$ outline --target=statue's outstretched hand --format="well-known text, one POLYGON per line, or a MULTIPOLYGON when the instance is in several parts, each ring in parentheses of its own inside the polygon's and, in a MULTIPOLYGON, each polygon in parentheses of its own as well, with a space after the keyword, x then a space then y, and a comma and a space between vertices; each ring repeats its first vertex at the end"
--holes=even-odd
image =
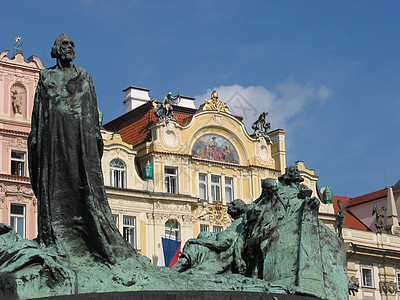
POLYGON ((318 210, 320 205, 320 202, 318 198, 314 197, 307 199, 306 202, 306 207, 307 207, 311 210, 318 210))

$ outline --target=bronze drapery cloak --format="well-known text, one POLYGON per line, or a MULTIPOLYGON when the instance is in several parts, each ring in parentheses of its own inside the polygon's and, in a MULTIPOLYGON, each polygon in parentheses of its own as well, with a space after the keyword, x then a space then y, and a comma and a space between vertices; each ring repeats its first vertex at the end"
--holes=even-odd
POLYGON ((83 256, 89 252, 111 263, 115 263, 117 258, 126 258, 135 254, 134 250, 121 236, 113 221, 112 216, 105 193, 101 165, 101 160, 103 149, 103 144, 100 132, 96 95, 90 74, 81 67, 73 65, 74 72, 66 77, 63 72, 54 67, 41 71, 35 95, 31 131, 28 139, 29 157, 29 168, 32 187, 38 202, 38 242, 48 247, 55 246, 58 252, 67 256, 83 256))

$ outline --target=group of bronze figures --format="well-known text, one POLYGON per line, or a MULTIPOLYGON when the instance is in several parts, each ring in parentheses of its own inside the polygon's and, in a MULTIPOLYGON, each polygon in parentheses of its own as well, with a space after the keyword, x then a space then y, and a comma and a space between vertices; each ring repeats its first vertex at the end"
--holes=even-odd
POLYGON ((283 175, 279 177, 279 184, 272 178, 265 179, 262 183, 262 195, 247 207, 243 201, 238 199, 229 204, 228 212, 234 220, 231 226, 224 231, 216 233, 206 232, 201 232, 197 239, 191 239, 186 242, 179 260, 173 268, 179 272, 216 274, 239 273, 248 277, 255 277, 276 284, 290 286, 299 291, 324 297, 323 290, 327 293, 343 291, 343 285, 347 287, 346 278, 337 275, 345 275, 345 260, 342 241, 318 219, 319 200, 315 197, 311 197, 312 191, 299 184, 303 181, 296 167, 288 167, 283 175), (329 280, 326 276, 329 268, 332 275, 329 280))
MULTIPOLYGON (((79 289, 85 291, 112 290, 117 286, 121 289, 139 290, 148 287, 162 289, 181 288, 180 281, 184 280, 186 285, 199 288, 193 278, 175 272, 178 279, 173 281, 169 270, 158 269, 134 250, 119 233, 113 220, 105 192, 101 167, 101 160, 103 149, 95 92, 90 74, 78 66, 71 64, 75 56, 74 44, 70 37, 63 34, 55 41, 51 54, 58 61, 54 67, 41 71, 35 98, 32 119, 32 130, 28 138, 30 176, 33 189, 38 200, 38 238, 32 242, 19 236, 7 224, 0 224, 0 261, 1 271, 21 277, 19 288, 26 297, 31 297, 34 290, 39 295, 47 294, 78 293, 79 289), (166 279, 170 284, 162 284, 166 279)), ((229 213, 234 220, 231 226, 219 233, 202 232, 197 239, 191 239, 187 241, 180 259, 173 269, 182 273, 204 273, 201 289, 242 290, 246 284, 243 276, 235 277, 228 274, 237 273, 252 278, 250 289, 255 290, 258 284, 263 291, 270 290, 272 286, 284 287, 281 291, 305 294, 331 299, 345 299, 347 295, 346 261, 343 242, 318 219, 319 200, 312 196, 312 191, 301 186, 302 179, 296 167, 288 167, 278 182, 270 178, 263 180, 261 196, 247 207, 242 200, 235 200, 229 204, 229 213), (223 274, 228 286, 220 285, 209 278, 209 274, 223 274)), ((172 104, 180 98, 169 93, 161 105, 157 105, 154 111, 160 120, 171 120, 173 113, 172 104)), ((253 126, 256 133, 268 139, 267 132, 269 125, 264 112, 253 126)))

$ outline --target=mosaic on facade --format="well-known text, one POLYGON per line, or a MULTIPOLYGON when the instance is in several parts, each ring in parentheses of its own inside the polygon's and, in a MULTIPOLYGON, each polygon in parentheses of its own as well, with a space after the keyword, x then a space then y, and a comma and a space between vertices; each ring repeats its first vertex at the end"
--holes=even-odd
POLYGON ((192 151, 192 155, 199 158, 204 159, 223 162, 239 164, 237 152, 229 141, 222 137, 217 135, 210 135, 205 135, 198 139, 195 144, 192 151))

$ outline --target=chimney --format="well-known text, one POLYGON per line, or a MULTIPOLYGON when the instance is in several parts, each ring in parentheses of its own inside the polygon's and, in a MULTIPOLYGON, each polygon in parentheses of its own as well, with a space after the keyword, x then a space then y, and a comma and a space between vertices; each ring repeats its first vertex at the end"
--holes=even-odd
POLYGON ((191 109, 196 109, 196 107, 194 103, 195 98, 189 97, 190 96, 185 96, 181 95, 180 98, 181 99, 179 103, 177 105, 182 107, 193 108, 191 109))
POLYGON ((150 101, 149 92, 149 90, 144 88, 132 86, 129 87, 123 90, 124 94, 123 102, 126 106, 126 112, 128 112, 150 101))

